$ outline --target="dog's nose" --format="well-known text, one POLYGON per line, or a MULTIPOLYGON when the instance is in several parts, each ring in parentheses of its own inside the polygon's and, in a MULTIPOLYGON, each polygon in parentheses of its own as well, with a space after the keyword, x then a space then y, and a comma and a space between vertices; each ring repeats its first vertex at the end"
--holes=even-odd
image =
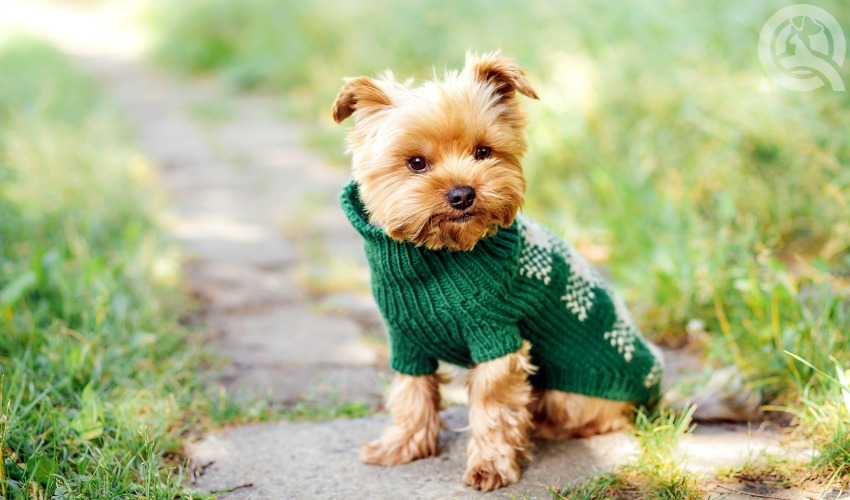
POLYGON ((451 189, 446 196, 449 203, 452 207, 460 210, 464 210, 472 205, 476 196, 475 191, 471 186, 456 186, 451 189))

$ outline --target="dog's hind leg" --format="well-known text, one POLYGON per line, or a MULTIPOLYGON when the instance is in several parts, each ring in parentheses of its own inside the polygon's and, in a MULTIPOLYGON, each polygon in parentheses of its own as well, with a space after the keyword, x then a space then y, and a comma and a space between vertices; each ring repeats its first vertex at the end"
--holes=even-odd
POLYGON ((534 436, 549 439, 558 439, 574 437, 584 437, 616 431, 626 427, 629 423, 628 415, 633 405, 627 402, 609 400, 556 390, 535 388, 533 394, 533 400, 530 406, 534 423, 534 436))
POLYGON ((517 482, 520 476, 520 460, 529 456, 527 450, 531 428, 531 414, 528 408, 531 400, 531 387, 527 377, 535 370, 530 361, 530 345, 526 340, 519 351, 497 359, 479 364, 469 372, 469 416, 471 436, 468 446, 468 464, 463 479, 467 485, 486 491, 517 482))
POLYGON ((439 384, 442 378, 437 374, 418 376, 398 374, 392 384, 387 401, 387 406, 393 416, 393 424, 385 430, 380 439, 361 445, 360 459, 365 463, 381 465, 394 465, 406 463, 417 459, 436 455, 439 432, 442 424, 439 414, 440 406, 439 384))

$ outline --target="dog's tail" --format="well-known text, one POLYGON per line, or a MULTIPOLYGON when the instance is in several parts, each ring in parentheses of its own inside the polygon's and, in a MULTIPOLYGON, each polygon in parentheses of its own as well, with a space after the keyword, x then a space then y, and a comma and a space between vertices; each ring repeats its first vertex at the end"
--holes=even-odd
POLYGON ((737 367, 729 366, 713 372, 705 384, 691 391, 677 387, 666 392, 663 399, 662 404, 675 410, 680 410, 691 403, 697 407, 692 418, 698 421, 727 421, 746 422, 759 420, 762 415, 761 408, 763 397, 761 391, 746 383, 743 375, 737 367))

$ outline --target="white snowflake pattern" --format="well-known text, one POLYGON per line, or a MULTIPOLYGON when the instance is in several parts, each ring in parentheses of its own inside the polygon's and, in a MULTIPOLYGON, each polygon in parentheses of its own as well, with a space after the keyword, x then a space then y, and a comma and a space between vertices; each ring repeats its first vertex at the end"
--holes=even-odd
POLYGON ((523 247, 519 259, 520 267, 520 275, 541 280, 547 286, 551 280, 551 276, 553 260, 552 253, 553 244, 546 230, 537 224, 525 219, 521 219, 521 234, 523 241, 523 247))
POLYGON ((651 369, 644 379, 643 383, 646 388, 650 388, 658 383, 662 375, 664 367, 664 361, 663 354, 657 346, 649 342, 643 342, 653 355, 654 361, 651 369))
POLYGON ((650 371, 644 379, 643 384, 647 389, 651 388, 659 382, 663 369, 663 365, 656 359, 650 371))
POLYGON ((556 248, 570 268, 570 275, 567 280, 565 296, 560 297, 567 309, 577 316, 580 321, 586 321, 589 312, 592 308, 596 297, 594 290, 604 287, 604 282, 590 264, 574 249, 560 241, 556 248))
POLYGON ((582 322, 587 319, 597 297, 597 291, 607 294, 614 303, 616 318, 609 331, 603 333, 603 337, 623 358, 626 363, 630 363, 634 358, 636 349, 642 344, 652 352, 654 359, 653 365, 644 378, 643 385, 648 389, 659 383, 664 367, 662 354, 658 348, 644 339, 635 325, 628 310, 622 301, 605 283, 599 274, 578 251, 539 225, 527 219, 519 218, 519 228, 523 243, 519 259, 521 276, 540 280, 546 285, 550 284, 555 264, 554 255, 561 257, 569 270, 565 294, 560 297, 566 308, 582 322))
POLYGON ((605 288, 614 305, 615 309, 616 318, 611 331, 604 334, 604 338, 611 342, 612 347, 616 347, 618 351, 624 358, 627 363, 633 359, 636 338, 639 334, 628 310, 620 298, 610 290, 605 288))
POLYGON ((627 363, 632 360, 635 348, 635 336, 634 329, 630 323, 619 317, 614 323, 611 330, 605 333, 603 337, 610 342, 612 347, 616 348, 618 353, 622 355, 624 359, 627 363))

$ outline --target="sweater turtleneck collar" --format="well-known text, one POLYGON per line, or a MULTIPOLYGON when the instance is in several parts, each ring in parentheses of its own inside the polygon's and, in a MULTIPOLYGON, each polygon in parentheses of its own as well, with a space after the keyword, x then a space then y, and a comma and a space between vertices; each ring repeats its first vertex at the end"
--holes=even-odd
POLYGON ((370 223, 368 214, 362 201, 359 195, 359 188, 356 182, 352 180, 345 186, 341 195, 341 201, 342 207, 348 219, 352 225, 363 237, 373 239, 377 238, 380 239, 388 238, 383 229, 370 223))
MULTIPOLYGON (((348 219, 352 225, 366 240, 367 244, 380 241, 390 240, 402 245, 409 245, 424 251, 431 251, 408 242, 391 239, 381 227, 370 223, 368 214, 359 194, 359 188, 355 180, 351 180, 344 188, 340 198, 342 207, 348 219)), ((472 250, 464 252, 445 250, 436 250, 441 253, 446 252, 454 254, 468 254, 485 252, 489 254, 495 254, 500 257, 510 259, 517 256, 520 239, 516 220, 510 227, 500 228, 495 235, 484 238, 472 250)))

